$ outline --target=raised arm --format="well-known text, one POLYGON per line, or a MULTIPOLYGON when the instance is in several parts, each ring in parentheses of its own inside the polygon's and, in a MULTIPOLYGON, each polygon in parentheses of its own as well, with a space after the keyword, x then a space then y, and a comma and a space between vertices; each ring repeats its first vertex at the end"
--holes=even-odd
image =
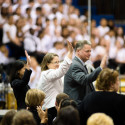
POLYGON ((72 44, 68 41, 67 40, 68 48, 68 53, 64 60, 60 65, 58 69, 50 70, 46 73, 48 74, 45 74, 47 79, 51 81, 52 80, 58 79, 65 75, 65 74, 68 70, 72 62, 73 49, 72 44))
POLYGON ((100 66, 102 69, 106 67, 106 64, 108 56, 106 55, 104 55, 104 57, 102 59, 100 66))
POLYGON ((68 53, 67 57, 72 60, 73 50, 72 44, 67 40, 68 48, 68 53))
POLYGON ((105 55, 102 60, 100 66, 94 70, 94 71, 89 74, 87 74, 84 72, 83 71, 82 67, 81 67, 78 65, 75 64, 71 67, 73 67, 72 70, 72 76, 75 81, 77 81, 78 84, 85 85, 88 83, 91 83, 96 80, 96 79, 98 75, 101 71, 102 69, 106 67, 107 57, 107 55, 105 55))
POLYGON ((29 69, 30 69, 31 63, 31 59, 26 50, 25 49, 25 53, 27 60, 27 64, 26 68, 29 69))

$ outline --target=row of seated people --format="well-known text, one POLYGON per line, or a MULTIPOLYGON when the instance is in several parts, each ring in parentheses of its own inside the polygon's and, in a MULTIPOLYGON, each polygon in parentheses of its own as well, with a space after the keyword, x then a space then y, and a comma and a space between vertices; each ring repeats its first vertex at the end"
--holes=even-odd
MULTIPOLYGON (((30 105, 26 104, 28 105, 27 111, 26 109, 18 110, 20 111, 12 110, 8 111, 3 117, 1 121, 1 125, 26 125, 24 124, 31 125, 45 125, 50 124, 49 120, 50 116, 48 115, 47 114, 47 110, 45 111, 42 110, 42 104, 41 106, 36 106, 35 103, 33 104, 34 99, 37 97, 40 99, 38 100, 42 99, 43 100, 44 96, 45 96, 43 92, 39 90, 35 89, 31 89, 27 94, 26 101, 28 103, 30 103, 30 105), (33 99, 32 101, 30 100, 33 99), (43 98, 41 98, 42 96, 43 98)), ((80 119, 77 105, 74 100, 69 99, 68 95, 64 93, 60 93, 62 94, 58 94, 56 99, 57 117, 55 117, 55 118, 51 124, 56 125, 61 125, 59 124, 66 125, 64 124, 71 125, 80 125, 80 119)), ((93 113, 90 117, 87 122, 87 125, 105 125, 103 124, 110 125, 114 125, 113 121, 111 117, 103 113, 93 113)), ((43 103, 43 101, 41 102, 43 103)), ((38 105, 38 103, 36 104, 38 105)))
MULTIPOLYGON (((80 40, 85 40, 83 39, 89 40, 88 29, 89 26, 87 20, 87 15, 80 14, 78 9, 72 6, 72 0, 66 0, 64 4, 60 1, 41 1, 43 2, 31 0, 25 5, 22 4, 21 0, 20 0, 13 4, 10 0, 7 1, 2 1, 0 5, 1 6, 0 21, 0 31, 2 32, 0 36, 1 37, 0 41, 4 46, 4 51, 2 45, 0 48, 0 57, 1 55, 0 63, 5 64, 11 62, 10 57, 19 58, 25 56, 24 49, 25 49, 31 54, 35 54, 36 58, 40 64, 43 58, 43 57, 47 52, 51 52, 58 53, 60 60, 63 60, 67 52, 67 48, 66 41, 67 39, 73 44, 80 40), (84 15, 84 19, 82 18, 84 15), (7 52, 5 52, 5 48, 7 52)), ((119 65, 122 74, 124 73, 122 66, 125 62, 124 54, 124 32, 122 27, 115 27, 114 22, 110 20, 110 21, 105 19, 101 19, 99 26, 96 26, 96 21, 92 20, 91 24, 92 30, 91 34, 92 34, 91 40, 92 44, 92 51, 91 60, 94 66, 98 66, 100 61, 106 52, 109 56, 109 67, 114 69, 119 65)))

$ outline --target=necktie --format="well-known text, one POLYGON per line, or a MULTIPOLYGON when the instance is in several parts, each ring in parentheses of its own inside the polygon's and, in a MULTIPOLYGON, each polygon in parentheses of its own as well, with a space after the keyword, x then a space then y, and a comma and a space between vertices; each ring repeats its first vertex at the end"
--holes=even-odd
POLYGON ((88 70, 85 64, 84 66, 88 74, 88 70))
MULTIPOLYGON (((92 91, 95 91, 94 87, 92 83, 89 84, 89 85, 92 91)), ((86 65, 83 66, 85 67, 87 73, 88 75, 88 70, 86 65)))

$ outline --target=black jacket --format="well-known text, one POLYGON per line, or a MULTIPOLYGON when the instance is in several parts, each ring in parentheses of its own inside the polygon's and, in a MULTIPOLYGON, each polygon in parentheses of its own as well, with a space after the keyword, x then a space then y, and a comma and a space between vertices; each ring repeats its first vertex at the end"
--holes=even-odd
POLYGON ((25 99, 26 93, 30 88, 28 84, 29 80, 30 80, 30 76, 32 72, 31 70, 27 70, 26 68, 24 75, 22 79, 16 79, 14 80, 10 83, 12 88, 13 88, 13 90, 17 103, 17 107, 18 111, 20 109, 26 109, 25 99))
POLYGON ((28 109, 31 113, 32 112, 33 115, 35 120, 36 120, 37 125, 38 125, 42 124, 40 123, 41 121, 38 115, 38 113, 36 107, 31 107, 28 109))
POLYGON ((81 121, 81 125, 86 125, 86 122, 89 117, 94 113, 95 113, 99 112, 104 113, 108 115, 113 119, 114 123, 114 125, 125 125, 125 119, 123 114, 125 114, 125 95, 118 94, 115 92, 110 92, 96 91, 98 92, 93 92, 89 94, 89 95, 85 97, 80 106, 79 109, 81 121))

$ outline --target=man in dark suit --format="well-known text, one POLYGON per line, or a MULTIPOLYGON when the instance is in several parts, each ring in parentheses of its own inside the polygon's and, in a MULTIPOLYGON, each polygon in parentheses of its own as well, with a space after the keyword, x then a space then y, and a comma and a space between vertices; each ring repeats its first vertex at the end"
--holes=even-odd
POLYGON ((91 45, 90 41, 84 40, 85 41, 80 41, 76 43, 76 45, 75 49, 76 55, 73 60, 72 64, 69 69, 67 73, 65 74, 64 79, 64 93, 68 94, 70 98, 76 101, 78 105, 79 105, 85 96, 89 93, 93 91, 95 91, 94 87, 92 83, 92 82, 96 80, 97 77, 101 70, 105 67, 106 63, 107 56, 104 56, 101 62, 100 67, 96 68, 92 73, 88 74, 88 73, 85 63, 90 58, 91 54, 91 45))

